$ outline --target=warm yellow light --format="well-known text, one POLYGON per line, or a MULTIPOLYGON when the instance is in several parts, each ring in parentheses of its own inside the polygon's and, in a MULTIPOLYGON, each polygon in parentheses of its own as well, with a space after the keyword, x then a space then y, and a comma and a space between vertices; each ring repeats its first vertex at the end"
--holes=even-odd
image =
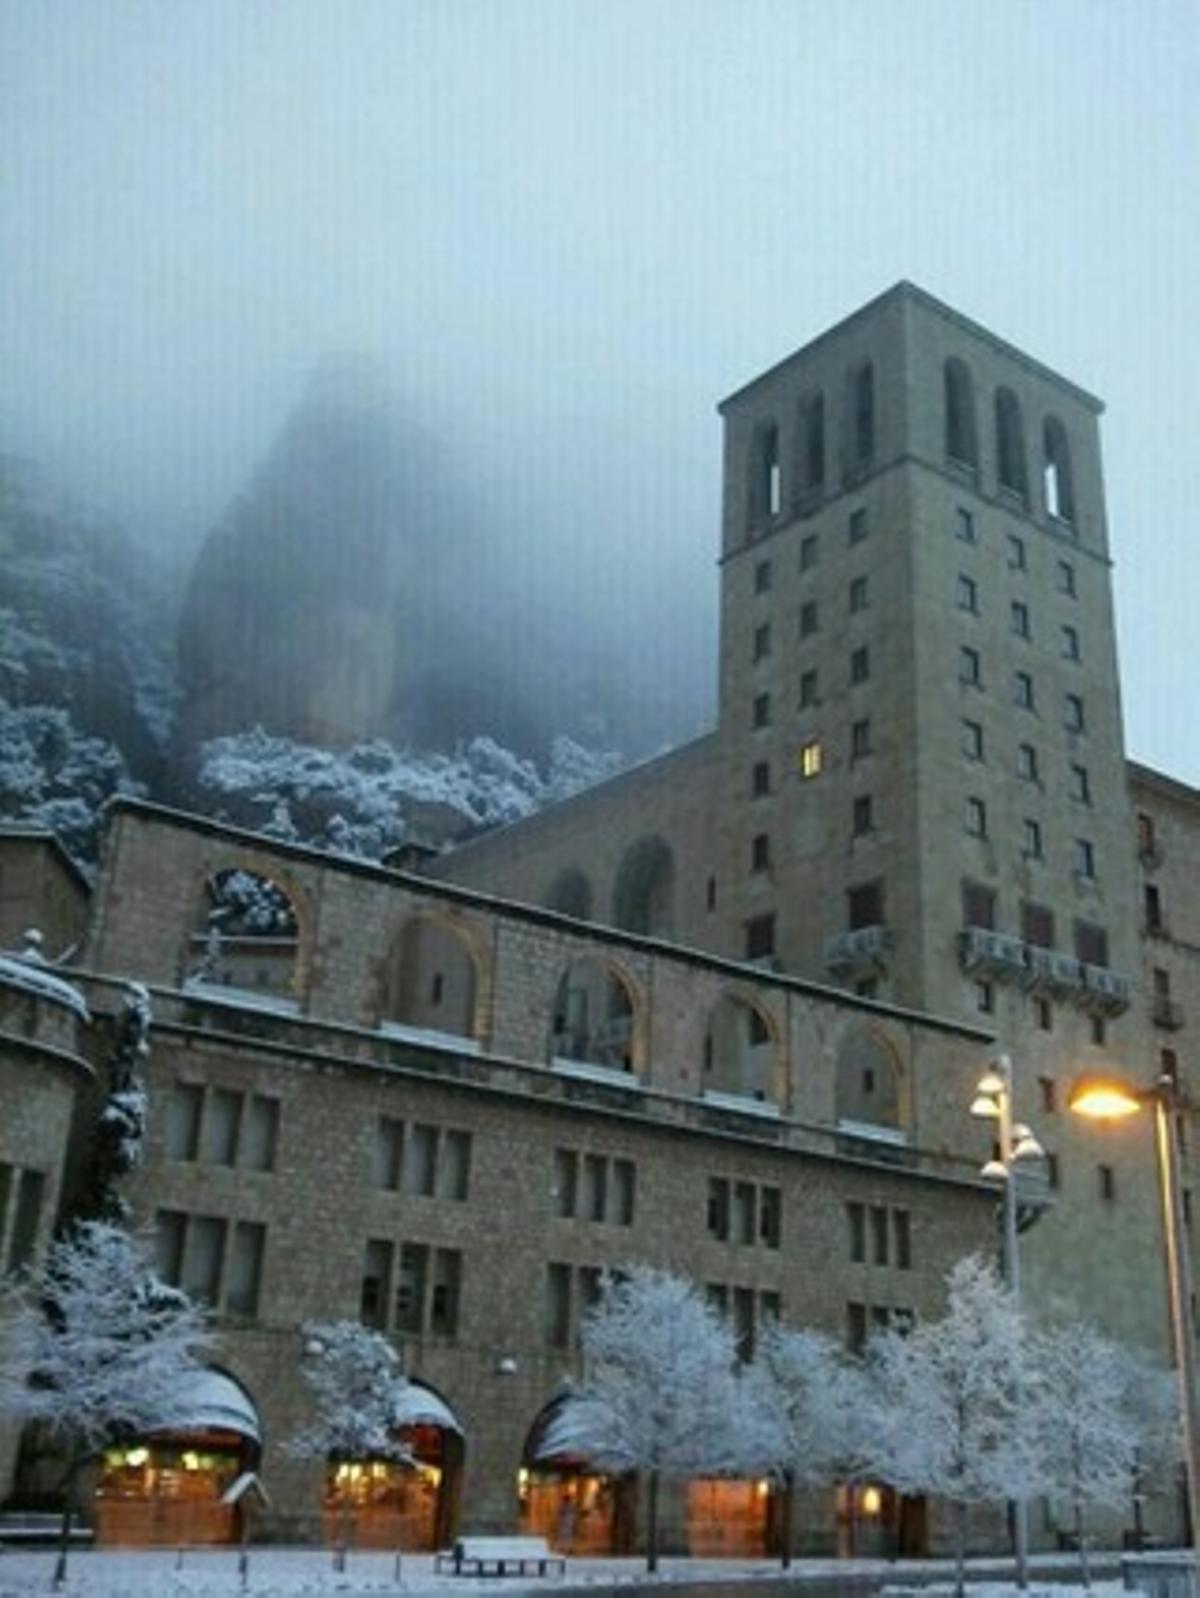
POLYGON ((822 745, 818 740, 811 740, 800 747, 798 755, 798 760, 801 777, 805 779, 813 778, 820 774, 823 762, 822 745))
POLYGON ((984 1093, 979 1093, 972 1103, 969 1112, 972 1116, 980 1118, 997 1118, 999 1114, 999 1106, 996 1099, 984 1093))
POLYGON ((140 1447, 129 1450, 125 1457, 127 1464, 135 1467, 139 1467, 147 1462, 149 1455, 149 1450, 144 1447, 140 1447))
POLYGON ((1073 1112, 1095 1119, 1122 1119, 1138 1112, 1142 1106, 1142 1100, 1134 1089, 1117 1077, 1084 1076, 1073 1084, 1068 1097, 1068 1106, 1073 1112))
POLYGON ((980 1080, 977 1087, 977 1092, 984 1095, 996 1096, 1005 1091, 1007 1084, 1003 1076, 994 1069, 989 1069, 980 1080))
POLYGON ((194 1471, 200 1469, 200 1459, 198 1454, 192 1451, 185 1451, 181 1457, 181 1462, 185 1470, 194 1471))
POLYGON ((759 1498, 765 1498, 769 1496, 770 1490, 770 1480, 767 1478, 761 1478, 756 1483, 756 1493, 759 1498))
POLYGON ((860 1503, 863 1514, 873 1516, 878 1515, 882 1507, 882 1494, 878 1487, 871 1485, 864 1488, 861 1494, 860 1503))

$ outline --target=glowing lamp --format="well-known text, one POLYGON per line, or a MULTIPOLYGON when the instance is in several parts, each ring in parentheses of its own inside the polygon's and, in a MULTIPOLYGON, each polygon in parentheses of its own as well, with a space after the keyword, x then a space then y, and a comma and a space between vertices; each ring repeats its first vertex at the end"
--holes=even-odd
POLYGON ((969 1113, 973 1116, 979 1118, 998 1118, 1000 1113, 999 1106, 995 1098, 980 1092, 971 1104, 969 1113))
POLYGON ((882 1495, 880 1489, 873 1485, 868 1485, 862 1491, 860 1501, 861 1509, 864 1515, 875 1516, 880 1513, 882 1506, 882 1495))
POLYGON ((1073 1084, 1068 1097, 1068 1106, 1072 1112, 1094 1119, 1105 1120, 1123 1119, 1139 1112, 1142 1107, 1142 1099, 1138 1092, 1119 1078, 1108 1076, 1082 1076, 1073 1084))

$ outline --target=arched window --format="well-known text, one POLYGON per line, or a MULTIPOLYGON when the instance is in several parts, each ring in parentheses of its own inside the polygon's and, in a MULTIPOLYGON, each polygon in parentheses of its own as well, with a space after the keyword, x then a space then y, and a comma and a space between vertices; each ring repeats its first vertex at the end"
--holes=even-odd
POLYGON ((847 430, 844 448, 846 464, 849 469, 861 468, 870 463, 875 454, 875 384, 873 363, 865 362, 853 369, 848 378, 847 401, 847 430))
POLYGON ((978 448, 973 387, 969 369, 958 357, 946 361, 944 369, 945 453, 950 460, 974 469, 978 468, 978 448))
POLYGON ((1011 389, 1001 388, 996 391, 995 408, 997 470, 999 486, 1017 495, 1025 502, 1028 498, 1028 486, 1024 437, 1019 402, 1011 389))
POLYGON ((825 483, 825 409, 824 394, 818 391, 805 396, 799 402, 797 416, 796 484, 798 496, 803 499, 821 493, 825 483))
POLYGON ((1055 415, 1045 419, 1043 434, 1045 502, 1047 513, 1052 517, 1070 524, 1075 522, 1075 506, 1072 469, 1068 439, 1064 425, 1055 415))
POLYGON ((386 1010, 380 1029, 400 1034, 417 1031, 451 1038, 458 1042, 475 1039, 477 974, 475 960, 466 936, 438 917, 417 914, 406 922, 399 938, 387 994, 386 1010))
POLYGON ((591 956, 573 960, 559 983, 554 1005, 550 1046, 553 1059, 593 1065, 624 1072, 633 1072, 634 1011, 630 989, 610 965, 591 956))
POLYGON ((752 436, 749 469, 749 520, 752 528, 763 527, 782 512, 782 483, 778 428, 774 420, 765 420, 757 425, 752 436))
POLYGON ((893 1051, 874 1031, 857 1027, 846 1037, 838 1051, 835 1099, 835 1115, 839 1127, 855 1131, 903 1133, 903 1123, 899 1067, 893 1051))
POLYGON ((776 1075, 776 1051, 768 1021, 755 1005, 727 994, 718 1003, 711 1015, 705 1041, 703 1085, 706 1093, 735 1096, 766 1104, 779 1102, 779 1086, 776 1075))
POLYGON ((622 856, 615 880, 613 902, 613 924, 624 931, 659 937, 670 937, 673 933, 675 873, 673 854, 661 836, 651 835, 640 839, 628 848, 622 856))
POLYGON ((590 880, 580 868, 572 866, 562 869, 554 878, 542 901, 545 908, 582 920, 590 920, 592 915, 593 895, 590 880))
POLYGON ((202 923, 191 934, 189 964, 185 986, 192 989, 219 989, 234 997, 279 1005, 295 1003, 298 921, 293 903, 281 884, 255 871, 234 866, 215 872, 206 882, 202 923))
MULTIPOLYGON (((636 1476, 608 1474, 592 1464, 574 1444, 566 1444, 556 1433, 566 1395, 551 1401, 536 1418, 526 1438, 517 1480, 521 1532, 542 1537, 555 1552, 576 1556, 608 1557, 633 1553, 637 1496, 636 1476)), ((585 1267, 573 1272, 568 1265, 549 1265, 545 1329, 548 1344, 566 1351, 571 1345, 572 1326, 577 1327, 599 1293, 600 1269, 585 1267)))

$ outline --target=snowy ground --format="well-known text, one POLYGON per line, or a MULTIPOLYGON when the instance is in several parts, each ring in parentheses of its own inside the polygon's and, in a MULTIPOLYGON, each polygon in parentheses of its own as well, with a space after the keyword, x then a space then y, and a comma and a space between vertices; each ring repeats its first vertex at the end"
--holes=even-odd
MULTIPOLYGON (((487 1594, 545 1593, 573 1588, 602 1593, 654 1585, 783 1582, 778 1562, 665 1558, 656 1579, 646 1577, 644 1560, 570 1560, 563 1578, 475 1579, 434 1574, 430 1555, 404 1555, 398 1574, 394 1555, 365 1553, 352 1555, 344 1575, 334 1572, 329 1552, 280 1548, 250 1549, 246 1588, 241 1586, 236 1549, 189 1551, 180 1562, 175 1551, 72 1551, 64 1593, 85 1598, 212 1598, 246 1592, 257 1598, 301 1598, 305 1595, 336 1595, 340 1598, 370 1598, 379 1594, 459 1594, 466 1598, 487 1594)), ((794 1564, 785 1590, 809 1584, 830 1595, 839 1587, 861 1593, 874 1584, 902 1587, 938 1579, 942 1592, 949 1592, 947 1566, 932 1563, 891 1565, 882 1562, 801 1560, 794 1564)), ((50 1591, 54 1557, 52 1550, 0 1552, 0 1598, 50 1591)), ((1038 1573, 1027 1597, 1074 1598, 1084 1590, 1069 1584, 1077 1578, 1077 1563, 1058 1559, 1038 1562, 1038 1573)), ((1001 1573, 992 1561, 975 1566, 971 1574, 971 1598, 1013 1598, 1015 1589, 996 1580, 1001 1573)), ((1125 1589, 1108 1579, 1094 1584, 1089 1598, 1117 1598, 1125 1589)), ((1106 1577, 1115 1570, 1112 1561, 1098 1560, 1106 1577)))

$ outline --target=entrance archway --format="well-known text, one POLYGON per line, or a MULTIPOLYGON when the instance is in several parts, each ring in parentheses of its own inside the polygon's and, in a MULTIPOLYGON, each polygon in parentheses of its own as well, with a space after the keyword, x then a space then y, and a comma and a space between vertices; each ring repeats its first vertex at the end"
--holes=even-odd
POLYGON ((544 1537, 551 1548, 566 1555, 601 1557, 630 1554, 634 1551, 636 1512, 636 1475, 614 1476, 596 1471, 583 1457, 562 1450, 554 1441, 554 1423, 564 1401, 560 1397, 546 1406, 535 1419, 526 1439, 517 1480, 521 1532, 544 1537))
POLYGON ((686 1514, 687 1548, 691 1557, 732 1558, 761 1558, 777 1550, 777 1495, 770 1479, 720 1478, 695 1478, 687 1483, 686 1514))
POLYGON ((241 1531, 241 1509, 225 1498, 240 1476, 256 1468, 261 1451, 261 1429, 256 1407, 244 1389, 226 1373, 213 1369, 202 1372, 180 1395, 181 1423, 106 1451, 95 1493, 96 1542, 119 1546, 192 1546, 238 1542, 241 1531))

